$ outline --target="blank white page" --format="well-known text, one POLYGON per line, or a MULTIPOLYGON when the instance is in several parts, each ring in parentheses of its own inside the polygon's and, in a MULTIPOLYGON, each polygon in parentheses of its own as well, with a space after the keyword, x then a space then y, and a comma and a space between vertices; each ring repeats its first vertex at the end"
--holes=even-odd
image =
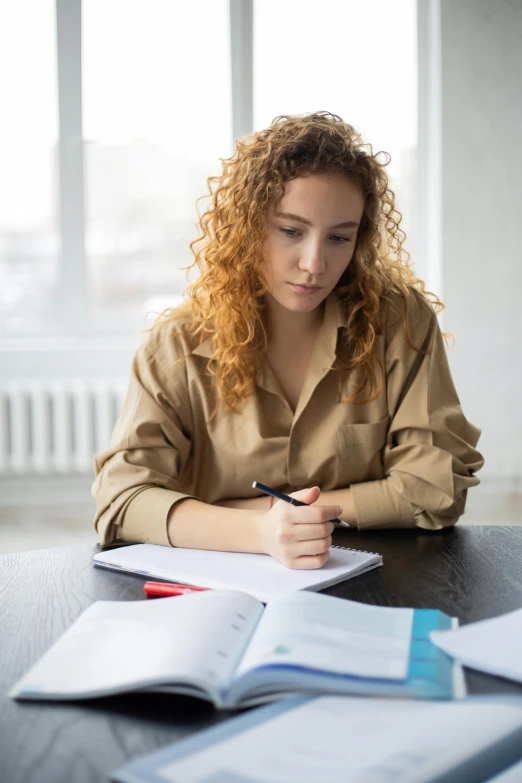
POLYGON ((61 699, 105 695, 158 683, 199 680, 212 692, 227 686, 263 610, 262 604, 246 594, 210 591, 147 601, 98 601, 86 610, 14 687, 10 693, 12 698, 54 698, 61 699))
POLYGON ((322 568, 313 570, 293 570, 282 565, 268 555, 258 554, 219 552, 181 548, 172 548, 149 544, 139 544, 107 551, 94 556, 93 561, 98 565, 166 580, 216 589, 225 589, 245 592, 266 603, 280 596, 299 590, 316 590, 342 581, 357 573, 382 564, 382 558, 378 555, 352 550, 332 547, 329 561, 322 568))
POLYGON ((431 632, 430 639, 446 653, 464 665, 485 672, 522 682, 522 608, 498 617, 465 625, 456 630, 431 632))

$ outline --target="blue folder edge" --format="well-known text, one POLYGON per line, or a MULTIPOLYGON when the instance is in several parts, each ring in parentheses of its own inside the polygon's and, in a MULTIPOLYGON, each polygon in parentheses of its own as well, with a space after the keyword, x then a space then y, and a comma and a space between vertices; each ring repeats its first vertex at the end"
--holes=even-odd
POLYGON ((404 690, 420 698, 437 698, 448 699, 465 696, 465 687, 461 667, 449 656, 430 641, 430 632, 436 630, 450 630, 454 625, 454 619, 437 610, 423 609, 415 609, 414 613, 409 668, 404 690))
MULTIPOLYGON (((285 699, 280 702, 257 708, 225 720, 220 724, 201 731, 187 739, 183 739, 164 748, 129 763, 112 773, 110 779, 122 783, 166 783, 166 779, 156 772, 166 765, 198 753, 206 749, 310 701, 315 697, 285 699)), ((485 783, 501 772, 506 772, 522 759, 522 726, 516 730, 471 758, 434 779, 429 783, 453 783, 464 780, 468 783, 485 783)), ((506 695, 498 696, 470 696, 465 700, 480 703, 489 702, 518 704, 522 709, 522 697, 506 695)))

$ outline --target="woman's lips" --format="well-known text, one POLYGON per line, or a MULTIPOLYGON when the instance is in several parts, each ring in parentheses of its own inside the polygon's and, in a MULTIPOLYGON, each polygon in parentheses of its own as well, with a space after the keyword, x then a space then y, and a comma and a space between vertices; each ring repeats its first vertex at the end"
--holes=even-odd
POLYGON ((297 293, 310 295, 315 293, 321 290, 321 287, 317 286, 309 286, 291 283, 290 284, 297 293))

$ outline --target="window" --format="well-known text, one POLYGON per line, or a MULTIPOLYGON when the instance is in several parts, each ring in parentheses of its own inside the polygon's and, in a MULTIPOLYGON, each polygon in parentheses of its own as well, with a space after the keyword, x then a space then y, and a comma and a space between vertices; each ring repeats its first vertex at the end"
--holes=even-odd
MULTIPOLYGON (((5 120, 0 128, 0 335, 31 338, 50 336, 99 338, 99 333, 137 337, 147 311, 157 311, 180 300, 187 279, 182 267, 193 261, 189 243, 197 237, 197 199, 208 194, 206 179, 221 172, 220 160, 234 152, 233 127, 254 130, 267 126, 276 115, 328 110, 350 122, 375 149, 385 149, 393 156, 389 171, 408 238, 406 247, 415 259, 417 239, 417 68, 416 5, 414 1, 356 0, 254 0, 253 48, 250 37, 250 0, 200 0, 196 3, 149 0, 4 0, 0 5, 0 69, 10 77, 1 81, 0 98, 5 120), (75 143, 82 165, 69 171, 63 149, 75 143), (232 72, 241 87, 232 94, 232 72), (254 61, 253 86, 247 76, 254 61)), ((201 198, 198 208, 202 214, 209 200, 201 198)))
POLYGON ((406 248, 415 260, 417 256, 417 80, 418 76, 417 53, 416 4, 414 0, 403 0, 399 3, 386 0, 366 0, 362 3, 351 0, 263 0, 254 4, 254 123, 256 129, 267 126, 277 115, 326 110, 338 115, 360 132, 364 141, 371 143, 374 151, 386 150, 392 158, 388 171, 399 209, 405 216, 401 226, 407 233, 406 248))
POLYGON ((0 138, 0 332, 18 333, 29 330, 34 332, 55 327, 54 315, 59 284, 59 248, 57 183, 58 179, 58 122, 56 64, 56 29, 55 6, 53 0, 5 0, 0 5, 0 104, 2 111, 0 138))
POLYGON ((84 150, 86 234, 87 310, 89 319, 109 325, 136 323, 146 311, 177 303, 187 282, 186 273, 179 268, 193 262, 189 244, 197 235, 196 199, 207 193, 206 177, 221 173, 219 158, 232 153, 229 21, 227 0, 200 0, 196 3, 178 3, 167 0, 84 0, 82 17, 84 150))

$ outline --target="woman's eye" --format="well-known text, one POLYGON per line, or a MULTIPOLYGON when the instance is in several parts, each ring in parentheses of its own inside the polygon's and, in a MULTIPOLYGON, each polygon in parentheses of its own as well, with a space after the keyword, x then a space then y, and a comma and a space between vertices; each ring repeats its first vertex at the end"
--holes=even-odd
MULTIPOLYGON (((298 230, 286 228, 280 228, 279 230, 287 236, 294 238, 302 235, 298 230)), ((347 242, 351 242, 350 238, 343 237, 335 235, 332 235, 331 238, 335 244, 341 244, 347 242)))

